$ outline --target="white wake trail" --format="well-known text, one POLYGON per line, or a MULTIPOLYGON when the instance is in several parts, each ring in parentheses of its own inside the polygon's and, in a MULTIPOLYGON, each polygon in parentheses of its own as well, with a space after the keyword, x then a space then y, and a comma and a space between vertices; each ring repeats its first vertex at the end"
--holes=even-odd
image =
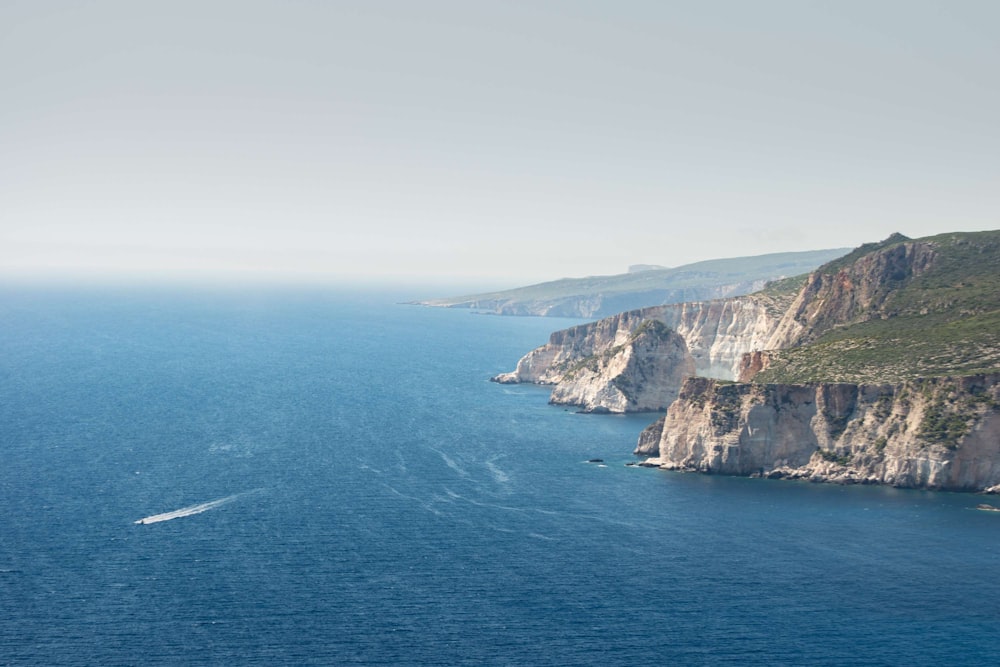
POLYGON ((186 507, 168 512, 145 517, 134 522, 134 524, 143 525, 161 522, 202 513, 228 503, 234 500, 244 494, 234 494, 226 497, 186 507))

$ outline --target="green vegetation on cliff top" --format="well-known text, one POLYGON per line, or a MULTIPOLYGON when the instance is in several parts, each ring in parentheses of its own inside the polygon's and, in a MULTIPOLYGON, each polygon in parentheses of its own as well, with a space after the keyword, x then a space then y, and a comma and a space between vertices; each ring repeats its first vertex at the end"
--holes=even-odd
POLYGON ((920 377, 970 374, 1000 371, 1000 232, 952 233, 910 241, 897 235, 879 244, 868 244, 845 257, 820 267, 817 271, 832 274, 848 268, 855 260, 902 243, 932 244, 936 255, 929 269, 892 291, 867 321, 830 329, 809 345, 773 352, 771 365, 754 378, 755 382, 808 382, 815 381, 885 383, 920 377))

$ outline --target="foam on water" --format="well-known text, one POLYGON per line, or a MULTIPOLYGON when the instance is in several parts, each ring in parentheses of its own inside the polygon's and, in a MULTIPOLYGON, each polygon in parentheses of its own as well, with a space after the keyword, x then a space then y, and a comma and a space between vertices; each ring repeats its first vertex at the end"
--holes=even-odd
POLYGON ((510 477, 504 470, 497 466, 495 462, 499 457, 494 457, 484 461, 484 464, 491 473, 495 481, 502 484, 506 483, 510 481, 510 477))

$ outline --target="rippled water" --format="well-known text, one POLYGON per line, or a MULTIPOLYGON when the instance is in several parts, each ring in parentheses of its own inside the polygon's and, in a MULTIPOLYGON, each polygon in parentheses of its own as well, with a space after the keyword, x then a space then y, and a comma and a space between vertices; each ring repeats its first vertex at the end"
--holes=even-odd
POLYGON ((501 386, 486 381, 569 321, 475 316, 465 312, 395 305, 394 295, 311 291, 53 290, 7 288, 0 301, 0 664, 94 665, 99 664, 622 664, 860 664, 873 665, 992 664, 1000 647, 999 514, 973 511, 977 496, 688 475, 626 467, 638 433, 652 418, 581 415, 548 405, 541 388, 501 386))

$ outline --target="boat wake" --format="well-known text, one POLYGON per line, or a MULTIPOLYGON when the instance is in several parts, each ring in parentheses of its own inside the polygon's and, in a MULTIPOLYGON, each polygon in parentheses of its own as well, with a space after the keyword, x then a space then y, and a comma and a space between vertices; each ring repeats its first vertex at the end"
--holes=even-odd
POLYGON ((134 522, 134 524, 141 525, 151 524, 194 515, 213 509, 228 503, 234 500, 244 494, 234 494, 226 497, 194 505, 171 511, 142 518, 134 522))

